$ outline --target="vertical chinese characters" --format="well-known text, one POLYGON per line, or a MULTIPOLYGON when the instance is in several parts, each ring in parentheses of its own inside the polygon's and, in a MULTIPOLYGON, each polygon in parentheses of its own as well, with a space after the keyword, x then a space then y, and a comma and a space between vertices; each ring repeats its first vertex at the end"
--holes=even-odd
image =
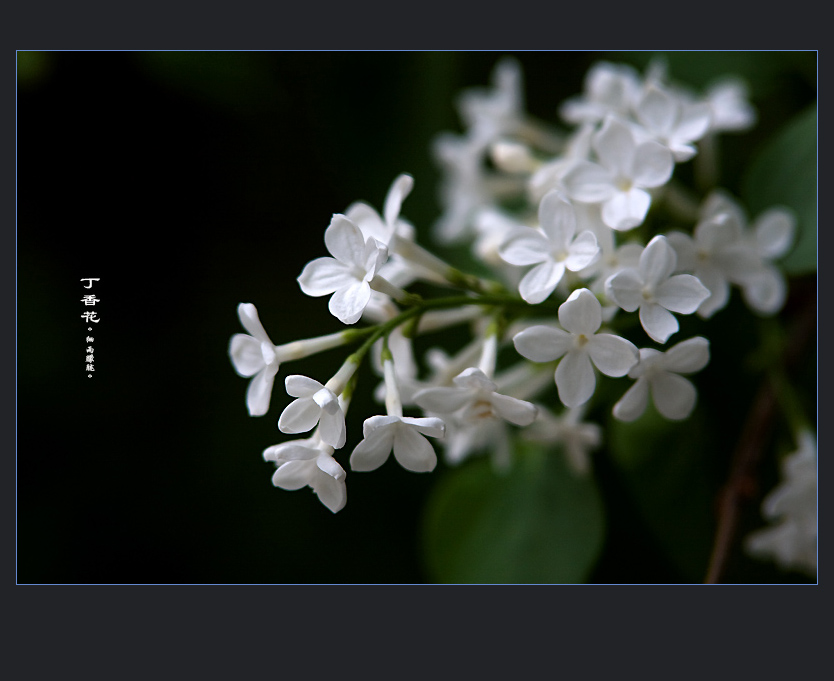
MULTIPOLYGON (((87 336, 85 340, 86 344, 85 365, 88 378, 92 378, 92 372, 94 372, 94 349, 93 345, 94 340, 94 336, 87 336)), ((89 324, 101 322, 96 310, 91 311, 86 311, 80 316, 89 324)), ((81 300, 85 307, 95 306, 101 300, 92 294, 84 294, 81 300)), ((98 282, 100 278, 82 278, 80 281, 89 283, 83 287, 90 290, 94 282, 98 282)), ((91 332, 93 327, 88 326, 87 330, 91 332)))

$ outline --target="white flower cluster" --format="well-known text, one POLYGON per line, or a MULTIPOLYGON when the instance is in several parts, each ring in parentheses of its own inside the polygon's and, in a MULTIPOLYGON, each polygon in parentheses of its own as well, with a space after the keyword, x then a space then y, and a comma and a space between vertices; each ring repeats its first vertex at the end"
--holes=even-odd
POLYGON ((362 440, 352 442, 350 469, 365 472, 380 467, 392 453, 399 464, 415 473, 432 471, 438 461, 430 438, 441 443, 449 463, 487 450, 499 469, 511 465, 515 430, 528 427, 526 438, 563 446, 570 466, 580 475, 589 471, 589 452, 602 443, 602 428, 582 421, 601 375, 634 380, 612 408, 614 417, 629 422, 644 413, 650 393, 659 413, 671 420, 687 419, 696 404, 696 387, 682 375, 702 370, 709 361, 709 341, 699 335, 664 350, 634 345, 636 339, 663 345, 680 329, 676 314, 709 317, 728 303, 730 284, 740 287, 748 304, 761 314, 777 312, 785 298, 786 282, 774 262, 791 248, 795 224, 788 210, 774 207, 749 226, 739 202, 716 188, 701 204, 699 216, 662 234, 646 221, 655 203, 676 214, 675 166, 696 156, 698 141, 718 132, 748 128, 756 119, 740 85, 726 82, 701 97, 671 84, 656 66, 644 78, 630 67, 601 63, 590 70, 583 94, 565 103, 561 111, 570 132, 534 120, 524 112, 520 69, 512 59, 499 62, 493 88, 466 92, 458 102, 467 132, 439 136, 434 150, 445 172, 440 195, 444 210, 435 230, 440 241, 470 241, 475 256, 494 274, 490 278, 463 273, 416 243, 416 229, 399 215, 414 183, 408 174, 395 178, 380 213, 361 201, 333 217, 323 236, 329 255, 310 261, 297 279, 303 293, 329 297, 329 310, 347 326, 366 320, 369 326, 279 346, 272 345, 252 304, 239 305, 240 321, 249 334, 234 335, 228 352, 239 375, 253 377, 246 397, 250 415, 265 414, 280 363, 357 342, 360 346, 326 384, 305 376, 289 375, 284 384, 293 400, 280 416, 278 428, 288 434, 313 433, 309 438, 268 447, 263 457, 278 465, 272 483, 287 490, 310 486, 332 512, 346 505, 345 471, 334 456, 349 440, 344 423, 358 368, 370 350, 383 381, 379 394, 386 411, 365 420, 362 440), (432 348, 420 364, 413 354, 412 337, 456 324, 469 324, 473 340, 454 355, 432 348), (454 295, 426 297, 404 290, 418 282, 453 290, 454 295), (558 400, 545 398, 555 382, 558 400), (630 328, 639 320, 645 335, 630 328))

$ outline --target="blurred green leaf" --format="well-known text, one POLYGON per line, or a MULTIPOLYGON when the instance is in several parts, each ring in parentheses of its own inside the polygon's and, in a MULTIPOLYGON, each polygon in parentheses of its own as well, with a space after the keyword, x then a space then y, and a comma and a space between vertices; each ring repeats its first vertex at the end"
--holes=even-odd
POLYGON ((434 581, 451 583, 584 583, 601 549, 604 536, 604 516, 600 495, 592 479, 578 477, 569 470, 560 451, 548 451, 525 444, 519 446, 512 469, 505 475, 496 473, 488 459, 476 460, 448 473, 433 490, 427 507, 424 532, 427 566, 434 581))
POLYGON ((792 208, 796 213, 798 221, 798 236, 795 246, 782 263, 786 272, 797 275, 816 271, 817 211, 817 178, 816 174, 817 158, 817 109, 815 105, 799 115, 786 125, 753 160, 745 176, 743 184, 743 194, 752 216, 772 206, 781 204, 792 208))
POLYGON ((634 422, 626 424, 611 417, 608 428, 610 453, 619 467, 645 522, 674 565, 688 581, 701 582, 705 573, 715 532, 715 518, 713 506, 715 491, 708 474, 715 445, 706 419, 698 408, 685 422, 666 421, 651 404, 643 416, 634 422))

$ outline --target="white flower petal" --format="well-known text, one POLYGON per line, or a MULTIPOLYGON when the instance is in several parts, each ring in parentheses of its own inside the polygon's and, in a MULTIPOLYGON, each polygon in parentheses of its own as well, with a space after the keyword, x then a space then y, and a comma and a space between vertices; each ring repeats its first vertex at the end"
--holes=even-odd
POLYGON ((250 303, 241 303, 238 307, 238 315, 241 323, 248 333, 259 341, 272 343, 271 342, 262 325, 259 319, 256 307, 250 303))
POLYGON ((332 314, 345 324, 353 324, 359 321, 365 308, 371 298, 371 290, 369 284, 365 281, 359 282, 355 280, 351 285, 339 289, 334 293, 329 302, 328 307, 332 314))
POLYGON ((693 142, 702 138, 708 130, 711 122, 712 115, 711 106, 707 103, 698 103, 683 106, 681 112, 680 116, 674 131, 674 136, 679 142, 684 143, 693 142))
POLYGON ((375 209, 363 202, 354 202, 345 212, 345 217, 359 228, 366 242, 369 238, 373 238, 383 243, 385 243, 391 236, 387 227, 375 209))
POLYGON ((628 268, 618 272, 607 279, 605 283, 605 293, 614 303, 627 312, 632 312, 638 309, 645 301, 642 294, 644 283, 641 273, 633 268, 628 268))
POLYGON ((419 418, 409 417, 402 417, 401 421, 405 424, 414 428, 424 435, 438 438, 442 438, 445 432, 445 423, 441 419, 434 417, 419 418))
POLYGON ((726 306, 729 300, 730 292, 729 284, 725 276, 715 267, 697 269, 696 275, 701 282, 710 292, 710 296, 702 302, 698 309, 698 314, 704 318, 708 318, 718 311, 726 306))
POLYGON ((453 380, 456 386, 472 390, 491 392, 495 391, 497 387, 495 383, 485 375, 483 371, 476 367, 469 367, 456 376, 453 380))
POLYGON ((596 381, 593 367, 587 353, 580 351, 570 351, 560 362, 555 373, 555 379, 560 399, 567 407, 576 407, 588 401, 593 394, 596 381))
POLYGON ((313 297, 318 297, 330 294, 342 287, 347 286, 356 281, 349 267, 333 258, 327 257, 321 257, 307 263, 297 280, 302 291, 307 295, 313 297))
POLYGON ((666 418, 672 420, 681 420, 687 418, 695 406, 697 395, 696 389, 690 381, 676 374, 662 371, 652 376, 650 383, 653 401, 658 411, 666 418))
POLYGON ((576 232, 576 216, 572 206, 557 190, 553 190, 542 198, 538 210, 540 226, 547 236, 551 244, 551 248, 555 247, 562 248, 566 247, 576 232))
POLYGON ((261 351, 261 342, 251 336, 243 334, 235 334, 230 341, 228 352, 236 372, 241 376, 246 377, 252 376, 264 368, 265 364, 263 354, 261 351))
POLYGON ((405 469, 415 472, 431 472, 437 464, 437 456, 432 446, 424 436, 418 433, 416 429, 400 424, 396 429, 393 442, 393 452, 396 459, 405 469))
POLYGON ((613 407, 613 414, 618 420, 629 422, 633 421, 640 417, 644 412, 648 403, 649 387, 647 379, 640 377, 634 384, 613 407))
POLYGON ((325 409, 320 411, 319 428, 319 433, 322 441, 337 449, 344 446, 346 439, 346 432, 345 417, 343 411, 339 408, 337 402, 337 409, 332 412, 325 409))
POLYGON ((675 251, 663 235, 657 235, 647 245, 640 256, 639 265, 645 284, 654 287, 669 278, 675 268, 677 260, 675 251))
POLYGON ((508 263, 521 266, 540 263, 548 259, 551 248, 549 241, 541 232, 530 227, 519 227, 512 230, 499 248, 499 255, 508 263))
POLYGON ((376 428, 370 432, 366 432, 364 438, 355 448, 350 457, 350 465, 353 471, 368 471, 375 470, 385 462, 390 454, 393 446, 396 422, 386 426, 376 428))
POLYGON ((334 258, 340 262, 350 266, 363 266, 366 241, 360 229, 344 215, 336 214, 332 218, 331 223, 325 231, 324 239, 327 249, 334 258))
POLYGON ((743 288, 743 295, 749 307, 758 312, 765 315, 777 313, 784 304, 787 294, 787 285, 784 277, 779 270, 771 266, 765 266, 760 274, 756 277, 751 279, 743 288))
POLYGON ((679 274, 671 277, 660 284, 655 291, 655 300, 665 308, 671 311, 684 314, 692 314, 697 310, 703 301, 710 296, 710 292, 700 281, 697 277, 686 274, 679 274))
POLYGON ((285 378, 285 388, 288 395, 298 398, 301 397, 311 397, 324 387, 320 382, 303 375, 290 375, 285 378))
POLYGON ((650 197, 648 193, 641 189, 634 187, 625 192, 617 191, 602 205, 602 218, 606 225, 619 231, 625 231, 640 225, 644 220, 650 205, 650 197))
POLYGON ((692 271, 696 268, 697 248, 695 242, 690 236, 681 232, 673 231, 666 234, 668 243, 672 246, 675 251, 677 260, 676 271, 681 272, 692 271))
POLYGON ((660 305, 655 303, 646 303, 640 307, 639 316, 642 325, 647 334, 654 340, 659 343, 665 343, 671 335, 678 331, 679 327, 677 320, 671 313, 660 305))
POLYGON ((271 446, 264 450, 263 455, 264 460, 279 463, 279 464, 294 460, 307 460, 316 458, 321 454, 321 450, 313 444, 316 440, 313 437, 308 439, 286 442, 271 446))
POLYGON ((310 398, 299 398, 290 403, 284 410, 279 419, 278 426, 280 431, 289 434, 293 434, 306 432, 314 428, 319 421, 322 412, 319 406, 310 398))
POLYGON ((601 166, 587 161, 580 161, 564 177, 562 181, 572 198, 578 201, 594 203, 608 200, 616 190, 612 173, 601 166))
POLYGON ((666 92, 655 87, 650 87, 640 101, 636 110, 636 115, 641 124, 655 134, 668 134, 672 129, 675 123, 679 106, 677 100, 666 92))
POLYGON ((638 349, 629 341, 621 337, 610 334, 598 334, 589 339, 587 346, 587 351, 595 366, 604 374, 614 377, 624 376, 637 364, 639 357, 638 349))
POLYGON ((527 302, 531 304, 537 304, 546 300, 555 289, 565 272, 565 267, 562 263, 558 263, 551 260, 548 260, 537 265, 528 272, 519 283, 519 295, 527 302))
POLYGON ((246 403, 250 416, 259 416, 263 415, 268 411, 273 387, 274 378, 278 370, 278 364, 266 366, 252 378, 248 387, 246 397, 246 403))
POLYGON ((441 414, 454 412, 463 407, 470 399, 472 394, 471 390, 465 388, 451 387, 437 387, 423 389, 414 395, 414 402, 420 407, 428 412, 441 414))
POLYGON ((631 177, 632 165, 635 149, 635 143, 631 131, 619 121, 613 118, 609 117, 605 122, 602 128, 595 136, 592 144, 603 166, 614 172, 617 176, 631 177))
POLYGON ((692 373, 703 369, 709 361, 709 341, 702 337, 695 337, 679 343, 669 349, 664 355, 662 365, 666 370, 678 373, 692 373))
POLYGON ((336 480, 342 480, 345 476, 345 472, 331 454, 325 453, 321 453, 316 460, 316 465, 319 470, 336 480))
POLYGON ((505 420, 520 426, 526 426, 531 424, 535 419, 538 412, 537 407, 529 402, 511 397, 506 395, 495 393, 490 397, 490 401, 498 415, 505 420))
POLYGON ((648 188, 658 187, 666 183, 671 177, 674 167, 674 162, 672 154, 668 148, 656 142, 650 141, 639 145, 634 153, 634 161, 632 179, 637 186, 648 188))
POLYGON ((414 181, 410 175, 402 174, 395 179, 385 199, 384 210, 385 222, 391 228, 393 228, 401 210, 401 205, 403 201, 410 193, 413 187, 414 181))
POLYGON ((272 477, 272 484, 283 489, 291 491, 300 489, 308 485, 315 468, 315 463, 311 460, 294 460, 283 464, 276 470, 272 477))
POLYGON ((787 253, 793 241, 796 225, 796 217, 788 208, 776 207, 766 211, 757 218, 754 229, 758 254, 763 258, 772 259, 778 258, 787 253))
POLYGON ((513 337, 513 343, 518 353, 524 357, 534 362, 549 362, 557 359, 569 351, 573 344, 572 336, 563 330, 545 326, 537 325, 523 330, 513 337))
POLYGON ((602 322, 602 314, 601 305, 595 296, 587 289, 583 288, 574 291, 564 303, 558 308, 558 315, 561 326, 569 332, 577 335, 582 334, 589 336, 595 333, 599 328, 602 322))
POLYGON ((585 230, 577 236, 570 246, 568 250, 569 255, 564 262, 566 268, 572 271, 577 272, 594 263, 600 256, 601 250, 597 242, 596 236, 589 230, 585 230))
POLYGON ((346 503, 346 485, 343 478, 338 480, 323 472, 315 475, 310 484, 319 499, 331 512, 335 513, 342 509, 346 503))

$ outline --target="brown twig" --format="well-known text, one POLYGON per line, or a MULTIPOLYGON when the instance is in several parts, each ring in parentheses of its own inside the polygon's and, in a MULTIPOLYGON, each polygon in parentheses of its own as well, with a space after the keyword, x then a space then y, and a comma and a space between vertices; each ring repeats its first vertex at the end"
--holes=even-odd
MULTIPOLYGON (((705 581, 708 585, 718 583, 725 569, 735 538, 738 523, 744 504, 756 497, 759 465, 763 455, 778 404, 776 388, 768 377, 764 379, 746 419, 739 442, 733 454, 730 475, 719 497, 718 510, 718 526, 705 581)), ((816 327, 816 290, 803 294, 804 304, 797 314, 797 318, 782 356, 783 366, 787 369, 799 360, 816 327)))

